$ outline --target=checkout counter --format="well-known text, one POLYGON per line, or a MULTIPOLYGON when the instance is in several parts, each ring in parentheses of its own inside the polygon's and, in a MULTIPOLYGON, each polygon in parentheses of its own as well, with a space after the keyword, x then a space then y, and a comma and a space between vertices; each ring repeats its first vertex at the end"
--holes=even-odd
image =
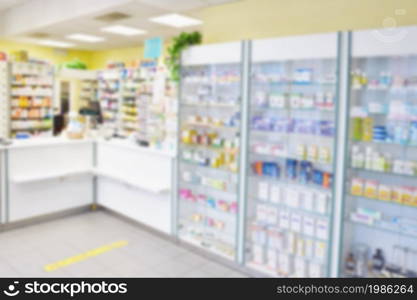
POLYGON ((9 146, 0 146, 0 196, 1 200, 0 219, 2 224, 11 224, 77 209, 85 208, 95 205, 103 207, 167 234, 172 233, 171 210, 175 154, 154 149, 141 147, 130 140, 112 139, 113 140, 93 139, 71 140, 64 138, 38 138, 40 139, 16 140, 9 146))

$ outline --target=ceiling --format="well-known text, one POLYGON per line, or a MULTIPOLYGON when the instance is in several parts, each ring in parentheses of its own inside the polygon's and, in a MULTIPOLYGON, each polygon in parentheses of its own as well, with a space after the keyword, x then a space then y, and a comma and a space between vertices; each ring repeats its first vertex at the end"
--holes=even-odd
POLYGON ((7 9, 17 5, 21 4, 26 1, 24 0, 0 0, 0 12, 7 9))
POLYGON ((202 25, 179 28, 149 22, 149 18, 169 13, 178 13, 195 18, 199 17, 199 11, 209 6, 219 5, 237 0, 70 0, 0 0, 0 38, 5 38, 23 42, 36 43, 40 41, 40 36, 44 39, 76 44, 71 48, 91 50, 100 50, 123 47, 136 46, 148 38, 157 36, 167 38, 171 37, 183 31, 190 31, 198 29, 202 25), (143 35, 138 35, 129 37, 103 32, 100 28, 115 24, 131 26, 148 32, 143 35), (103 42, 93 43, 82 42, 67 39, 66 35, 80 33, 98 36, 105 38, 103 42), (129 15, 129 17, 120 21, 104 22, 94 18, 114 12, 129 15))

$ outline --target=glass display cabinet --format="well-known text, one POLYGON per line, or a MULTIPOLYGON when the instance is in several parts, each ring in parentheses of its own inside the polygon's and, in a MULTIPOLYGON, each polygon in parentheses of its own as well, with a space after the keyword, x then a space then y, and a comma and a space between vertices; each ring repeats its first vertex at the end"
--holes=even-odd
POLYGON ((246 237, 246 266, 263 274, 275 277, 321 277, 329 275, 329 250, 331 241, 335 139, 337 96, 337 43, 338 35, 328 34, 252 41, 249 131, 249 153, 247 171, 249 177, 247 194, 246 237))
POLYGON ((182 64, 179 109, 178 196, 178 233, 179 239, 211 252, 232 260, 236 258, 237 217, 239 194, 238 190, 239 180, 240 130, 241 94, 241 43, 229 43, 215 45, 191 47, 182 55, 182 64))
POLYGON ((352 46, 349 126, 348 147, 348 166, 345 176, 344 219, 343 242, 340 266, 340 276, 355 277, 417 277, 417 83, 417 44, 413 42, 417 37, 417 27, 407 27, 389 31, 379 30, 353 32, 352 37, 352 46))

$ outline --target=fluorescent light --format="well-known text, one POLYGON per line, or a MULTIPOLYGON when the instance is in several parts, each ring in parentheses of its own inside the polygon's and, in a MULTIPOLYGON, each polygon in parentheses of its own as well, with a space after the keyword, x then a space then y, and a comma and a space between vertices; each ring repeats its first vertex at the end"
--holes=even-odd
POLYGON ((39 40, 37 43, 41 45, 48 46, 63 48, 66 48, 75 46, 75 44, 64 42, 53 40, 39 40))
POLYGON ((101 37, 79 33, 74 33, 76 34, 71 34, 66 36, 66 38, 80 41, 94 43, 104 41, 105 39, 101 37))
POLYGON ((122 25, 112 25, 114 26, 110 26, 106 27, 100 29, 103 31, 127 36, 130 36, 144 34, 147 32, 144 30, 131 27, 122 25))
POLYGON ((197 19, 192 18, 187 16, 176 14, 167 14, 156 17, 148 19, 153 22, 170 26, 180 28, 180 27, 184 27, 198 25, 202 24, 202 21, 197 19))

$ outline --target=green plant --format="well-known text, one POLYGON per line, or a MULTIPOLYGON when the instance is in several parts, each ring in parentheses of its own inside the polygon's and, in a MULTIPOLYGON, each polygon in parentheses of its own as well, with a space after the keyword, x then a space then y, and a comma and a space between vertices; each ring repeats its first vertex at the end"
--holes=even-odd
POLYGON ((196 32, 189 33, 183 32, 177 36, 173 38, 173 44, 168 49, 168 55, 167 64, 171 74, 171 78, 176 81, 179 81, 180 77, 180 60, 182 51, 190 46, 195 45, 201 43, 202 37, 200 32, 194 31, 196 32))

